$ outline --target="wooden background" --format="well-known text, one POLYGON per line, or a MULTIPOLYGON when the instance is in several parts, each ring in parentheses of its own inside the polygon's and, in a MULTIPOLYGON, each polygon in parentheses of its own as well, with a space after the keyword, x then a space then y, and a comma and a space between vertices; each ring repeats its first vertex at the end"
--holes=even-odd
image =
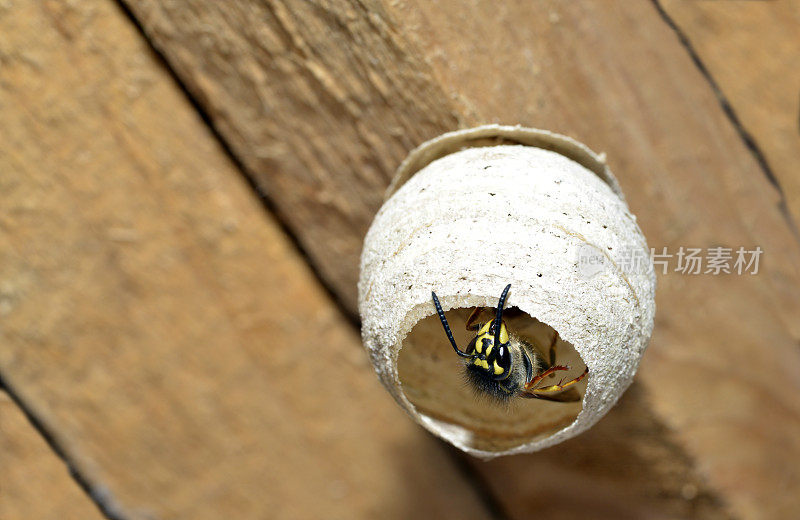
POLYGON ((443 518, 787 519, 800 517, 800 148, 800 3, 795 0, 442 1, 410 0, 198 0, 2 1, 0 12, 0 519, 443 518), (760 246, 765 251, 757 276, 660 276, 655 334, 635 384, 613 411, 588 433, 544 452, 483 463, 454 452, 411 423, 384 393, 359 346, 355 284, 361 241, 395 167, 412 147, 442 132, 486 122, 519 123, 564 133, 605 152, 652 247, 760 246))

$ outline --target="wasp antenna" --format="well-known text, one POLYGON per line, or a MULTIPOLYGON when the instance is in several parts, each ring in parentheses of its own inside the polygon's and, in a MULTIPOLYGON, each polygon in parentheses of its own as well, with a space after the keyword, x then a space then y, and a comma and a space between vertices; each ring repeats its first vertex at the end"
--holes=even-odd
POLYGON ((497 310, 494 328, 495 328, 494 335, 494 345, 499 346, 500 342, 499 340, 502 320, 502 316, 505 303, 511 284, 508 284, 504 289, 499 300, 497 310))
POLYGON ((439 318, 443 326, 447 336, 451 344, 455 351, 459 356, 469 358, 475 357, 466 353, 460 350, 457 345, 455 341, 441 305, 436 294, 432 290, 432 298, 439 318))

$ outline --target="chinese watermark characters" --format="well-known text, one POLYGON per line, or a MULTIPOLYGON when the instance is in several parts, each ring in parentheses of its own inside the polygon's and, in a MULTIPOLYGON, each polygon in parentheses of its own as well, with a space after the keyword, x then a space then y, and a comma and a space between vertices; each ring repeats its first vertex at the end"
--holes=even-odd
POLYGON ((671 251, 666 247, 650 249, 650 255, 640 248, 626 248, 615 252, 602 250, 589 244, 584 244, 578 250, 578 267, 581 274, 587 278, 613 266, 627 274, 646 274, 651 263, 656 273, 664 275, 671 273, 690 275, 718 275, 722 274, 755 275, 759 272, 759 262, 763 251, 760 246, 749 248, 742 246, 737 248, 729 247, 719 247, 698 248, 681 246, 671 251))

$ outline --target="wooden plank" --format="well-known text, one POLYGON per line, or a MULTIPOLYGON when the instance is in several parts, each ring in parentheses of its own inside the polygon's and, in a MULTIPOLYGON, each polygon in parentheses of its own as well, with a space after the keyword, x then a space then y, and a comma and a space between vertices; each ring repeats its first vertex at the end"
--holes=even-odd
POLYGON ((287 2, 242 2, 234 4, 196 0, 173 3, 153 1, 126 1, 155 42, 169 54, 170 64, 203 105, 235 153, 270 197, 283 222, 293 231, 320 274, 348 302, 355 302, 357 273, 353 266, 360 253, 360 243, 352 237, 363 237, 373 214, 379 207, 392 172, 412 146, 458 125, 457 115, 427 72, 427 66, 408 45, 380 0, 345 0, 328 3, 294 0, 287 2))
POLYGON ((482 518, 488 516, 478 497, 440 445, 407 420, 381 388, 360 349, 357 336, 216 143, 185 98, 115 3, 16 3, 0 15, 1 87, 0 186, 4 201, 0 222, 0 371, 18 396, 46 428, 113 518, 407 518, 425 515, 482 518))
POLYGON ((0 391, 0 472, 0 519, 65 520, 99 520, 103 518, 100 512, 70 476, 66 466, 47 445, 45 441, 27 420, 22 412, 5 392, 0 391))
MULTIPOLYGON (((418 143, 428 132, 460 122, 516 122, 563 132, 606 152, 652 245, 675 253, 679 247, 760 246, 765 252, 758 276, 663 276, 660 282, 657 332, 640 376, 656 418, 670 430, 709 482, 743 519, 797 516, 800 479, 793 461, 800 457, 798 382, 800 323, 799 245, 781 209, 781 199, 721 109, 713 91, 653 4, 644 2, 432 2, 412 1, 358 4, 344 0, 324 4, 297 2, 246 2, 222 8, 203 0, 180 5, 126 0, 136 16, 275 205, 306 248, 312 260, 352 311, 355 307, 352 289, 360 240, 381 188, 399 156, 394 125, 377 118, 339 118, 343 99, 365 104, 376 83, 388 87, 382 118, 405 117, 406 139, 418 143), (437 107, 425 114, 404 112, 393 102, 410 94, 391 80, 400 68, 431 84, 419 101, 437 107), (333 212, 319 201, 338 201, 354 219, 350 228, 311 247, 307 244, 327 233, 326 217, 333 212), (310 71, 335 80, 337 96, 331 101, 328 87, 308 86, 295 96, 290 87, 310 71), (299 166, 293 156, 308 155, 308 142, 320 144, 317 157, 346 155, 352 161, 299 166), (362 158, 364 139, 354 139, 353 128, 382 146, 382 162, 362 158), (302 139, 276 131, 275 119, 302 126, 302 139), (391 41, 397 53, 389 61, 375 37, 391 41), (308 210, 318 217, 299 224, 290 212, 308 210), (263 149, 278 150, 267 163, 256 159, 263 149), (311 191, 305 179, 315 174, 321 187, 311 191), (314 87, 320 93, 313 107, 306 101, 314 87), (330 135, 351 135, 347 140, 326 142, 330 135), (358 58, 329 60, 328 52, 358 58), (413 117, 428 130, 416 133, 413 117), (437 84, 444 94, 429 95, 437 84), (337 177, 348 179, 344 190, 337 177)), ((537 496, 502 494, 512 511, 535 511, 537 496)), ((509 473, 488 468, 485 474, 500 490, 509 473)))
POLYGON ((797 174, 797 166, 800 162, 798 135, 800 129, 800 3, 790 0, 762 2, 689 2, 678 0, 663 0, 661 5, 708 71, 745 131, 763 154, 768 166, 785 195, 787 206, 795 222, 800 222, 800 178, 797 174))

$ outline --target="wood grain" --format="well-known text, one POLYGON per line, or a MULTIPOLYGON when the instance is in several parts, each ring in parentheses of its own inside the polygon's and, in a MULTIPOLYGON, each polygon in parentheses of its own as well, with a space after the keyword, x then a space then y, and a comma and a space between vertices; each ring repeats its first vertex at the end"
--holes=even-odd
POLYGON ((267 195, 284 222, 304 248, 318 273, 350 304, 355 301, 357 273, 354 268, 370 219, 379 207, 393 171, 411 147, 457 125, 459 117, 427 71, 427 67, 406 40, 380 0, 338 0, 331 2, 308 2, 304 0, 229 3, 194 0, 173 3, 147 0, 127 2, 156 44, 170 57, 170 64, 200 102, 233 151, 267 195))
POLYGON ((800 160, 800 13, 800 3, 790 0, 762 2, 689 2, 678 0, 661 0, 662 8, 677 26, 712 77, 725 101, 730 105, 743 130, 763 154, 768 168, 785 195, 787 207, 795 223, 800 222, 800 175, 796 172, 800 160))
MULTIPOLYGON (((0 222, 0 370, 21 401, 38 418, 82 476, 110 518, 138 519, 275 518, 411 518, 425 515, 482 518, 488 515, 477 495, 441 447, 401 414, 372 374, 355 333, 209 133, 206 127, 131 24, 113 3, 17 3, 0 13, 0 143, 0 189, 4 199, 0 222)), ((25 453, 13 471, 36 472, 39 460, 25 453)))
MULTIPOLYGON (((663 247, 761 246, 765 252, 758 276, 684 276, 672 273, 660 278, 658 327, 640 376, 658 421, 675 434, 678 444, 741 518, 779 518, 800 513, 800 477, 793 461, 800 457, 800 405, 798 389, 800 314, 800 249, 783 210, 781 197, 719 105, 712 88, 652 3, 568 1, 526 2, 431 2, 411 1, 355 3, 241 2, 221 10, 212 2, 193 0, 191 8, 142 0, 126 0, 148 34, 274 204, 319 270, 352 312, 359 242, 382 189, 404 146, 415 144, 435 130, 477 122, 521 123, 566 133, 606 153, 652 246, 663 247), (377 83, 388 88, 377 117, 341 116, 342 99, 364 100, 377 83), (408 94, 404 83, 374 78, 396 78, 398 68, 425 83, 425 115, 394 103, 408 94), (297 86, 298 69, 323 69, 334 85, 297 86), (329 223, 338 211, 352 216, 349 227, 331 237, 329 223), (334 158, 299 164, 296 158, 308 155, 309 143, 315 143, 315 156, 334 158), (392 43, 397 53, 388 60, 382 44, 375 47, 376 35, 392 43), (286 135, 276 130, 287 118, 301 127, 286 135), (382 161, 370 160, 364 144, 378 147, 382 161), (317 216, 300 222, 292 213, 307 211, 317 216), (273 150, 267 163, 258 160, 259 150, 273 150), (316 175, 319 189, 310 189, 306 177, 316 175), (311 108, 309 89, 319 96, 311 108), (370 139, 354 139, 354 129, 370 139), (343 142, 330 136, 349 135, 343 142)), ((503 494, 511 511, 534 511, 535 495, 503 494)), ((506 466, 503 471, 486 470, 487 480, 496 483, 508 478, 506 466)))
POLYGON ((0 483, 0 519, 69 520, 101 520, 103 516, 70 476, 66 466, 47 445, 38 432, 33 428, 24 415, 5 392, 0 391, 0 483))

